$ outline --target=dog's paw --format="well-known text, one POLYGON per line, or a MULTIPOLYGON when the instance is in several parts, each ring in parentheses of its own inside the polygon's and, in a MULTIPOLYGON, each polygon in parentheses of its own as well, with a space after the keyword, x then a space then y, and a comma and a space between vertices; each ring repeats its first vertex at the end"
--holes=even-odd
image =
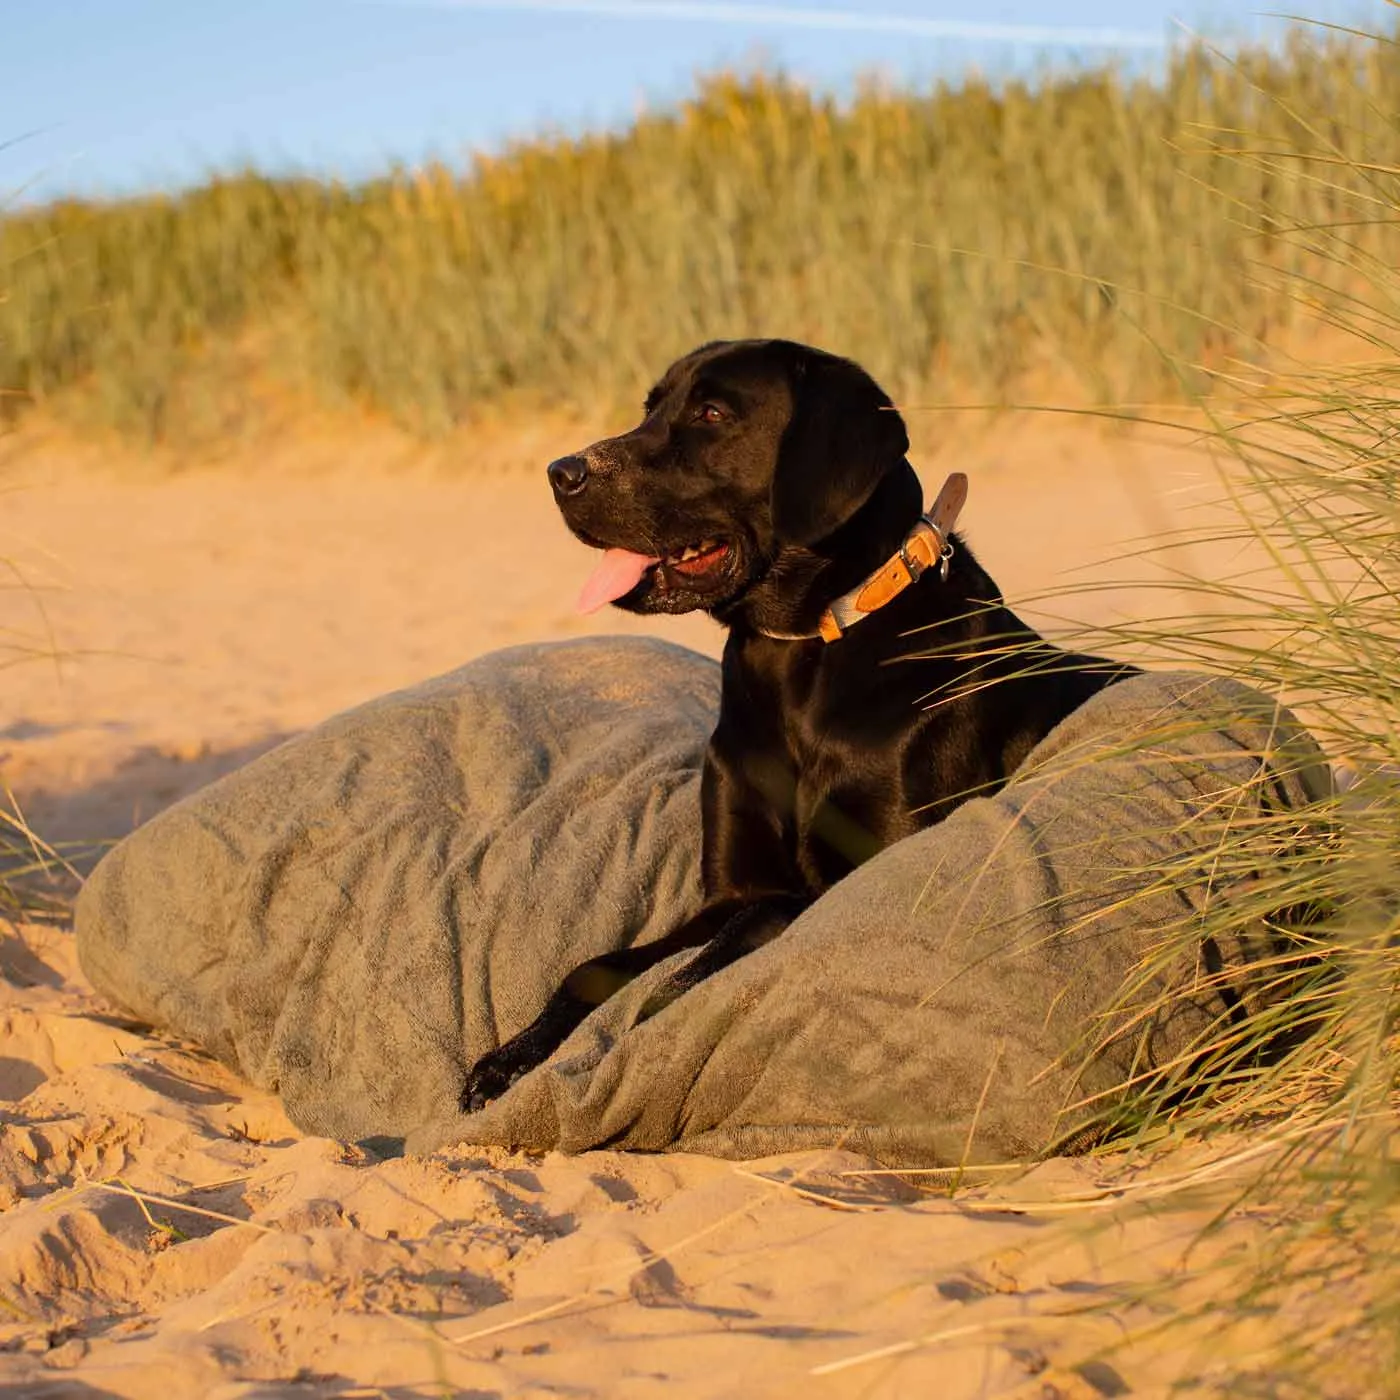
POLYGON ((460 1100, 461 1110, 468 1113, 478 1112, 507 1091, 525 1072, 526 1067, 514 1064, 514 1058, 497 1051, 482 1058, 469 1073, 460 1100))

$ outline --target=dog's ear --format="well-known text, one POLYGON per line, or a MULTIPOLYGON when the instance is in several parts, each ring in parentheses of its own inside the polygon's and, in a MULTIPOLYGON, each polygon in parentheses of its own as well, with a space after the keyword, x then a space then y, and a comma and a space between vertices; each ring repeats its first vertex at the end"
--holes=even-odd
POLYGON ((910 446, 904 422, 887 395, 865 371, 851 361, 805 349, 794 357, 791 375, 793 411, 781 442, 771 492, 771 513, 775 534, 781 542, 809 545, 833 533, 867 501, 886 472, 901 464, 910 446))

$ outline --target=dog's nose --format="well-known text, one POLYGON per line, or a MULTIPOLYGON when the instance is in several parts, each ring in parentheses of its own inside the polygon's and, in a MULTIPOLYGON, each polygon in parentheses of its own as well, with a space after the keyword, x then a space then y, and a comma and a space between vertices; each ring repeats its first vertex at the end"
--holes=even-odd
POLYGON ((583 490, 587 483, 588 475, 588 465, 582 456, 573 455, 564 457, 553 462, 547 467, 547 474, 552 487, 557 496, 564 497, 576 495, 583 490))

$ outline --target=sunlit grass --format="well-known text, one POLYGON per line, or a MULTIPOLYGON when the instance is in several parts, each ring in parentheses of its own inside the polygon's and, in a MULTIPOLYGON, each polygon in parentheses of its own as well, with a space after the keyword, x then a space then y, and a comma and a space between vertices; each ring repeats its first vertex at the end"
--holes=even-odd
POLYGON ((50 892, 63 876, 72 877, 73 873, 63 856, 32 830, 15 795, 0 781, 0 923, 61 916, 67 910, 62 898, 50 892))
POLYGON ((1395 264, 1400 244, 1374 193, 1380 169, 1400 164, 1400 67, 1394 48, 1345 36, 1320 44, 1315 37, 1277 54, 1256 50, 1230 63, 1197 46, 1178 53, 1159 82, 1099 69, 995 86, 974 78, 915 92, 867 87, 847 105, 772 75, 709 77, 680 108, 642 116, 625 134, 529 142, 459 171, 437 166, 356 186, 235 174, 181 196, 56 205, 0 220, 0 261, 10 285, 0 308, 0 383, 23 392, 5 401, 11 414, 33 404, 60 407, 79 423, 161 438, 219 418, 218 405, 246 366, 329 399, 369 405, 420 431, 445 429, 500 401, 589 409, 627 395, 675 355, 712 336, 780 334, 828 346, 865 362, 903 398, 973 392, 997 397, 1025 375, 1052 375, 1104 403, 1201 390, 1229 375, 1232 354, 1256 360, 1299 325, 1298 288, 1314 288, 1326 304, 1344 306, 1353 270, 1395 264), (1341 270, 1293 232, 1345 220, 1353 258, 1341 270))
MULTIPOLYGON (((1400 1032, 1400 729, 1397 725, 1397 587, 1400 583, 1400 504, 1394 475, 1395 398, 1383 389, 1400 385, 1400 319, 1365 374, 1317 369, 1301 377, 1283 405, 1263 404, 1254 422, 1221 429, 1244 538, 1267 549, 1282 582, 1269 594, 1238 584, 1216 584, 1221 625, 1171 628, 1148 640, 1172 646, 1182 660, 1230 672, 1297 705, 1348 785, 1304 810, 1265 812, 1218 823, 1210 894, 1192 925, 1166 930, 1139 974, 1144 988, 1162 966, 1206 947, 1248 947, 1261 954, 1253 996, 1223 1007, 1218 1021, 1177 1062, 1148 1077, 1128 1108, 1143 1132, 1170 1125, 1190 1131, 1243 1131, 1278 1142, 1281 1150, 1249 1195, 1289 1207, 1291 1224, 1231 1291, 1231 1321, 1277 1308, 1302 1279, 1337 1292, 1339 1303, 1332 1336, 1284 1339, 1258 1362, 1262 1374, 1288 1375, 1300 1387, 1351 1350, 1371 1368, 1354 1393, 1389 1394, 1400 1340, 1400 1032), (1260 615, 1266 635, 1245 647, 1225 630, 1231 601, 1260 615), (1314 1123, 1320 1131, 1289 1142, 1299 1123, 1314 1123)), ((1211 970, 1206 959, 1197 983, 1227 991, 1238 972, 1211 970)), ((1370 313, 1387 306, 1396 284, 1387 272, 1366 304, 1370 313)), ((1200 871, 1161 872, 1185 889, 1200 871)), ((1140 1013, 1159 1011, 1149 996, 1140 1013)))
MULTIPOLYGON (((72 874, 63 858, 33 830, 9 785, 0 751, 0 921, 55 914, 61 910, 61 902, 44 891, 54 883, 49 877, 72 874)), ((14 665, 51 663, 56 650, 39 598, 30 589, 17 564, 0 555, 0 594, 13 593, 26 596, 33 602, 31 627, 0 627, 0 679, 14 665)))
MULTIPOLYGON (((1331 219, 1297 219, 1273 186, 1239 212, 1246 223, 1273 225, 1278 246, 1295 250, 1264 267, 1260 285, 1304 314, 1368 347, 1364 363, 1338 366, 1321 353, 1278 364, 1269 383, 1240 379, 1229 416, 1204 403, 1228 523, 1181 537, 1180 548, 1227 543, 1255 563, 1231 575, 1202 578, 1183 567, 1170 585, 1188 584, 1197 605, 1187 614, 1103 629, 1079 642, 1233 677, 1296 708, 1339 776, 1302 804, 1271 800, 1281 777, 1308 765, 1280 717, 1279 743, 1258 754, 1258 792, 1192 813, 1181 860, 1126 874, 1144 908, 1164 891, 1181 894, 1179 921, 1150 931, 1148 950, 1110 1009, 1085 1035, 1086 1066, 1112 1042, 1138 1037, 1142 1050, 1129 1095, 1101 1094, 1071 1107, 1072 1120, 1098 1112, 1113 1151, 1132 1143, 1244 1140, 1262 1162, 1220 1212, 1267 1210, 1277 1222, 1258 1256, 1209 1267, 1209 1303, 1180 1303, 1172 1286, 1157 1295, 1163 1337, 1196 1329, 1199 1390, 1232 1395, 1395 1395, 1400 1356, 1400 700, 1400 430, 1400 272, 1358 232, 1400 225, 1400 174, 1375 128, 1349 129, 1339 106, 1313 107, 1300 93, 1273 94, 1284 116, 1315 143, 1317 177, 1338 201, 1331 219), (1148 1048, 1184 993, 1214 1001, 1219 1013, 1165 1062, 1148 1048), (1306 1294, 1332 1300, 1303 1324, 1291 1311, 1306 1294)), ((1233 159, 1256 174, 1281 168, 1265 143, 1253 141, 1233 159)), ((1175 736, 1161 732, 1123 741, 1156 753, 1175 736)))

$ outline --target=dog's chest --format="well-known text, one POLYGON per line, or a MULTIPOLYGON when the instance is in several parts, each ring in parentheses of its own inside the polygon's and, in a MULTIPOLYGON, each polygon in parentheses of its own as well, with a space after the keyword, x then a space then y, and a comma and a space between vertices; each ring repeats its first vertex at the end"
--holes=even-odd
POLYGON ((790 796, 789 829, 797 863, 807 884, 820 891, 889 844, 919 829, 917 802, 908 790, 910 748, 919 727, 920 713, 886 667, 851 671, 811 663, 757 674, 746 689, 748 700, 766 711, 761 729, 787 769, 790 796))
POLYGON ((911 809, 904 779, 904 734, 898 730, 883 732, 841 722, 843 715, 833 715, 823 724, 819 715, 793 732, 787 755, 795 776, 794 831, 798 864, 808 882, 823 889, 895 841, 917 829, 918 819, 911 809))

